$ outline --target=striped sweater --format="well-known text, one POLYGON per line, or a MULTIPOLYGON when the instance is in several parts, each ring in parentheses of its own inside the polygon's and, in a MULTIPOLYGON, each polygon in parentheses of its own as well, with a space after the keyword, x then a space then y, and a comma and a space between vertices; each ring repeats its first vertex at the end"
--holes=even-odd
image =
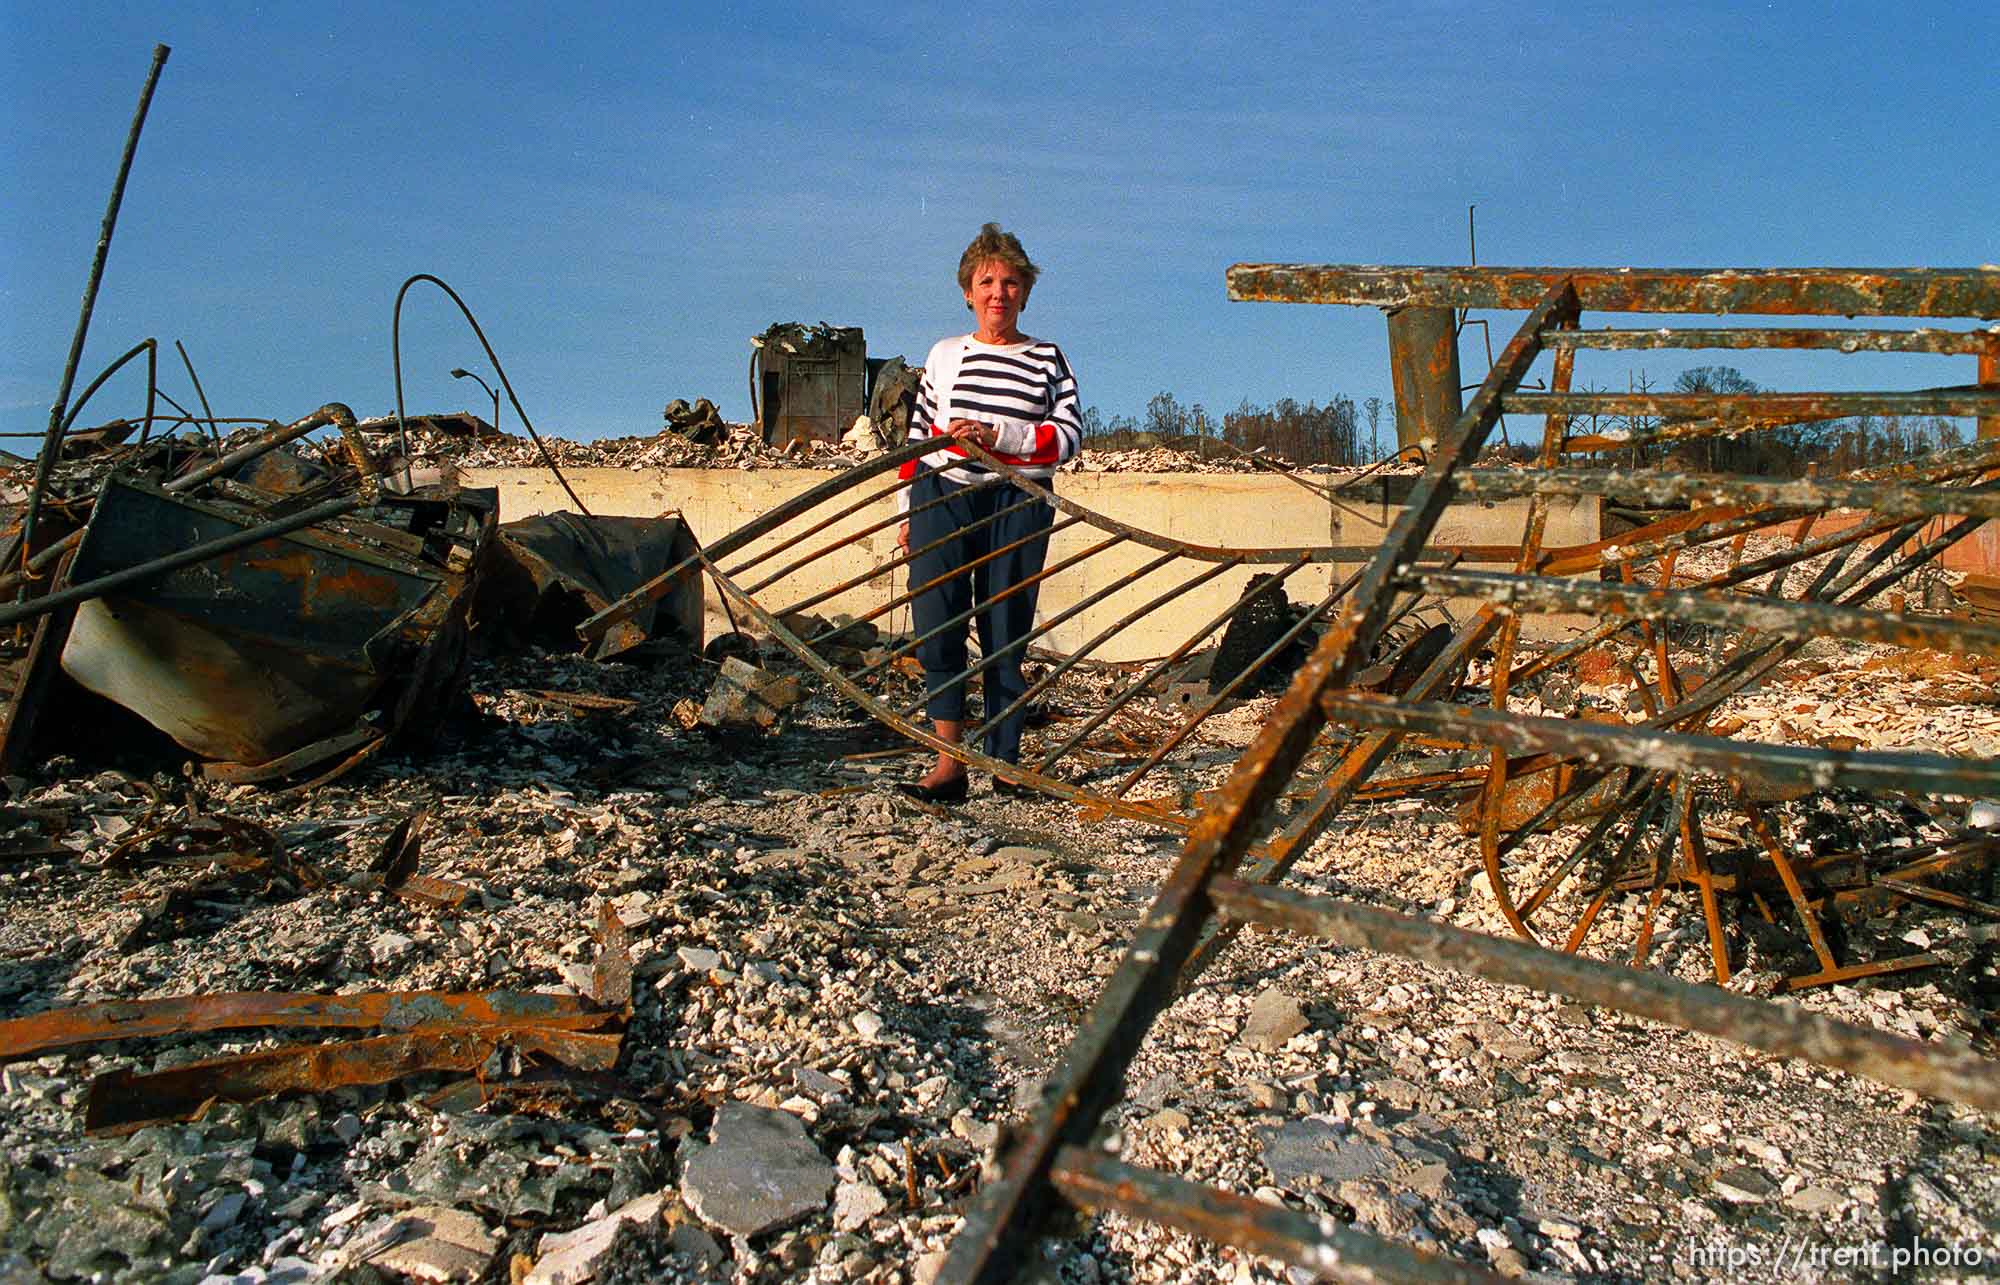
MULTIPOLYGON (((985 344, 968 335, 943 339, 929 352, 910 426, 911 440, 945 435, 952 419, 974 419, 999 429, 993 454, 1029 477, 1044 480, 1079 452, 1082 434, 1076 383, 1065 357, 1054 343, 1037 339, 1010 345, 985 344), (950 380, 951 388, 939 389, 934 381, 950 380)), ((993 479, 993 471, 953 444, 904 464, 903 477, 912 477, 918 466, 943 466, 955 458, 964 461, 943 471, 941 477, 956 484, 975 484, 993 479)), ((899 504, 907 509, 908 488, 899 492, 899 504)))

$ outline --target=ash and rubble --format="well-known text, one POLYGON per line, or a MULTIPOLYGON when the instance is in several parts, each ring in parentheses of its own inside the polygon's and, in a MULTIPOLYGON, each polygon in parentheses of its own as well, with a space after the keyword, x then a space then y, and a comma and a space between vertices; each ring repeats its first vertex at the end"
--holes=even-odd
MULTIPOLYGON (((587 990, 593 927, 608 900, 632 933, 637 985, 622 1058, 609 1076, 544 1070, 484 1083, 443 1075, 209 1109, 204 1118, 105 1138, 83 1135, 76 1111, 96 1076, 300 1042, 301 1036, 238 1032, 96 1044, 8 1065, 0 1130, 0 1259, 9 1280, 519 1279, 908 1281, 932 1271, 1001 1132, 1024 1115, 1178 847, 1171 835, 1055 802, 976 796, 962 810, 926 810, 888 788, 916 767, 876 725, 809 685, 770 735, 718 735, 674 713, 709 690, 715 669, 691 656, 643 667, 541 652, 475 661, 469 681, 478 713, 429 751, 398 754, 308 794, 51 762, 8 782, 9 851, 52 839, 61 854, 7 858, 0 972, 10 1015, 95 1001, 234 991, 587 990), (337 876, 316 890, 250 879, 210 887, 175 931, 127 950, 135 895, 202 870, 101 868, 111 848, 149 820, 154 794, 272 829, 289 851, 337 876), (371 884, 364 872, 395 821, 421 809, 430 815, 423 870, 472 889, 457 911, 426 910, 371 884)), ((1555 1278, 1706 1275, 1686 1251, 1707 1242, 1911 1241, 2000 1251, 2000 1131, 1990 1117, 1528 992, 1278 935, 1248 934, 1153 1028, 1104 1141, 1130 1159, 1335 1217, 1456 1259, 1555 1278)), ((1476 863, 1439 864, 1463 840, 1450 807, 1409 799, 1361 808, 1302 862, 1295 883, 1491 931, 1501 926, 1476 863)), ((1850 922, 1854 938, 1922 939, 1953 966, 1777 1000, 1929 1039, 1992 1048, 1996 999, 1991 926, 1908 905, 1850 922)), ((1816 683, 1857 684, 1937 738, 2000 733, 1984 671, 1914 676, 1829 641, 1800 674, 1753 699, 1807 704, 1816 683)), ((1067 1281, 1284 1279, 1250 1256, 1107 1215, 1050 1242, 1048 1267, 1067 1281)), ((1934 838, 1943 817, 1816 796, 1793 808, 1792 825, 1832 825, 1841 844, 1934 838)), ((1186 790, 1213 786, 1270 708, 1266 696, 1215 719, 1170 764, 1186 790)), ((1707 963, 1698 906, 1663 906, 1654 965, 1700 979, 1707 963)), ((1756 988, 1802 961, 1797 941, 1752 934, 1739 984, 1756 988)), ((1078 670, 1054 704, 1087 703, 1106 675, 1078 670)), ((758 665, 786 673, 785 656, 765 647, 758 665)))

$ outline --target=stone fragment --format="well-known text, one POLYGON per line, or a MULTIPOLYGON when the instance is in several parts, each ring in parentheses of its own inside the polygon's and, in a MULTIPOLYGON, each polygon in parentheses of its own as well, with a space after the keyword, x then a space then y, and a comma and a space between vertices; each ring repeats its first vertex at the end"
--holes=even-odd
POLYGON ((1271 1111, 1280 1110, 1286 1105, 1287 1099, 1283 1091, 1276 1086, 1266 1083, 1253 1081, 1245 1085, 1243 1090, 1245 1098, 1250 1104, 1260 1110, 1271 1111))
POLYGON ((681 947, 677 952, 677 956, 685 967, 692 972, 706 974, 721 966, 721 958, 720 953, 712 949, 697 947, 681 947))
POLYGON ((864 1011, 856 1014, 851 1020, 853 1027, 863 1040, 874 1042, 884 1028, 884 1021, 879 1015, 870 1011, 864 1011))
POLYGON ((408 936, 391 931, 385 931, 374 938, 369 945, 370 957, 377 966, 384 966, 396 962, 413 949, 415 943, 408 936))
POLYGON ((822 1207, 837 1178, 834 1170, 808 1138, 801 1123, 788 1113, 731 1101, 717 1111, 711 1144, 686 1164, 683 1197, 699 1217, 734 1234, 749 1237, 795 1222, 822 1207))
POLYGON ((1417 1228, 1418 1221, 1414 1213, 1400 1201, 1381 1183, 1368 1180, 1349 1180, 1339 1184, 1337 1191, 1339 1199, 1355 1210, 1355 1221, 1363 1227, 1384 1236, 1401 1239, 1409 1237, 1417 1228))
POLYGON ((797 679, 770 673, 731 655, 723 660, 718 676, 700 714, 702 724, 717 729, 754 727, 767 730, 774 726, 783 712, 803 697, 803 688, 797 679))
POLYGON ((659 1221, 667 1193, 653 1193, 630 1201, 615 1211, 569 1232, 551 1234, 542 1238, 537 1259, 522 1285, 577 1285, 594 1277, 598 1261, 610 1247, 621 1223, 632 1222, 644 1226, 659 1221))
POLYGON ((1377 1143, 1347 1136, 1343 1130, 1322 1120, 1310 1118, 1290 1121, 1276 1127, 1258 1131, 1264 1142, 1262 1161, 1278 1185, 1294 1190, 1307 1191, 1319 1186, 1336 1186, 1342 1181, 1385 1178, 1393 1174, 1402 1162, 1393 1150, 1377 1143))
POLYGON ((1711 1184, 1717 1195, 1732 1203, 1741 1204, 1760 1203, 1769 1199, 1778 1191, 1778 1184, 1762 1171, 1750 1166, 1737 1166, 1722 1171, 1714 1176, 1711 1184))
POLYGON ((482 1219, 468 1211, 427 1205, 409 1210, 399 1218, 405 1229, 403 1238, 367 1256, 368 1265, 420 1281, 445 1283, 475 1281, 483 1275, 498 1251, 498 1240, 489 1233, 482 1219))
POLYGON ((1837 1208, 1847 1203, 1847 1198, 1838 1192, 1817 1186, 1806 1186, 1786 1197, 1784 1201, 1787 1207, 1801 1212, 1818 1213, 1837 1208))
POLYGON ((852 1231, 888 1209, 888 1202, 879 1189, 867 1181, 842 1182, 836 1190, 834 1198, 834 1221, 837 1231, 852 1231))
POLYGON ((1239 1042, 1250 1048, 1265 1051, 1275 1051, 1283 1047, 1288 1040, 1308 1029, 1309 1024, 1298 1001, 1275 988, 1268 988, 1255 998, 1239 1035, 1239 1042))

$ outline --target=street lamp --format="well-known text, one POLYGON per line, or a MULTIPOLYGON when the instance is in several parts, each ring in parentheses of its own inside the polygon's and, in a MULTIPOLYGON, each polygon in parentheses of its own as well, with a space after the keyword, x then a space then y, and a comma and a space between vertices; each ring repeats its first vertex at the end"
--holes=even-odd
POLYGON ((455 368, 450 373, 454 379, 473 378, 489 394, 493 403, 493 415, 492 426, 497 434, 499 428, 499 393, 488 385, 483 378, 467 370, 460 368, 455 368))

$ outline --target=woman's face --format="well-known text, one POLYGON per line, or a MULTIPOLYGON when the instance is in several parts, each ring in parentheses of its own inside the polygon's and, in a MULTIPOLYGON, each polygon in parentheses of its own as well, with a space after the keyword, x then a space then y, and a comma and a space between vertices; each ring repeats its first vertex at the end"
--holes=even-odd
POLYGON ((975 267, 965 297, 974 314, 981 336, 1011 338, 1017 334, 1016 323, 1029 291, 1028 281, 1016 268, 1000 260, 989 260, 975 267))

